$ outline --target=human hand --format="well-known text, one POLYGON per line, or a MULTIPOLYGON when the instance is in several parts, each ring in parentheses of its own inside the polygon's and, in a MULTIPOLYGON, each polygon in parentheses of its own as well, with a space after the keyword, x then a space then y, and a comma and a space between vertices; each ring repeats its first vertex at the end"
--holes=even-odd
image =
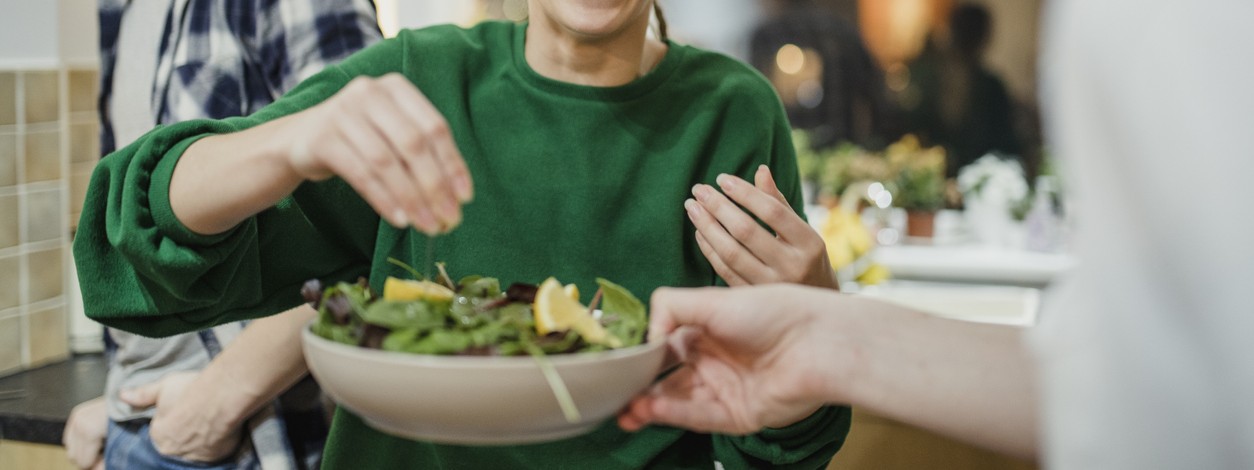
POLYGON ((685 201, 685 208, 696 229, 698 246, 720 276, 732 286, 772 283, 795 283, 837 289, 838 283, 828 258, 825 245, 820 235, 792 210, 784 196, 777 187, 769 170, 765 165, 759 167, 755 176, 756 186, 732 175, 719 175, 717 181, 724 194, 707 185, 697 184, 692 191, 695 198, 685 201), (772 235, 755 221, 750 214, 765 222, 777 235, 772 235), (748 209, 747 213, 735 204, 748 209))
POLYGON ((673 332, 670 342, 683 366, 633 400, 619 416, 619 426, 632 432, 652 423, 678 426, 702 432, 749 435, 766 427, 782 427, 799 421, 836 397, 830 384, 840 382, 845 369, 839 349, 841 329, 825 324, 832 316, 814 308, 828 304, 834 294, 796 286, 778 285, 746 288, 658 289, 652 296, 650 335, 651 341, 673 332))
POLYGON ((426 97, 403 75, 393 73, 378 77, 358 77, 329 99, 311 109, 293 116, 277 139, 292 171, 304 179, 318 181, 338 175, 353 187, 373 208, 394 226, 401 227, 412 225, 429 234, 437 234, 457 225, 461 218, 461 204, 472 200, 473 190, 470 175, 445 119, 426 97))
POLYGON ((125 402, 138 409, 156 407, 156 413, 150 423, 149 430, 150 438, 158 452, 164 455, 194 462, 216 462, 228 457, 236 450, 241 438, 242 423, 231 418, 240 414, 240 410, 224 411, 218 404, 213 384, 198 383, 199 372, 181 372, 170 374, 156 382, 122 392, 120 398, 125 402))
POLYGON ((102 396, 79 404, 73 408, 67 420, 63 433, 63 442, 68 458, 75 467, 82 469, 103 470, 104 466, 103 454, 104 445, 107 434, 108 417, 106 403, 102 396))

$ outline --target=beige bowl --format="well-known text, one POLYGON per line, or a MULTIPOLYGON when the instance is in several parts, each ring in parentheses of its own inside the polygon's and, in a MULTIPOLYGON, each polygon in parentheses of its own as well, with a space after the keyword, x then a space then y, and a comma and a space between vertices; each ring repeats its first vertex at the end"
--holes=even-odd
POLYGON ((573 423, 566 421, 553 392, 533 357, 479 357, 420 355, 368 349, 331 342, 304 329, 304 352, 309 368, 324 391, 340 405, 354 412, 379 431, 405 438, 451 444, 505 445, 551 441, 589 432, 623 407, 634 395, 648 386, 660 371, 665 352, 663 341, 605 352, 554 355, 548 357, 570 391, 582 419, 573 423))

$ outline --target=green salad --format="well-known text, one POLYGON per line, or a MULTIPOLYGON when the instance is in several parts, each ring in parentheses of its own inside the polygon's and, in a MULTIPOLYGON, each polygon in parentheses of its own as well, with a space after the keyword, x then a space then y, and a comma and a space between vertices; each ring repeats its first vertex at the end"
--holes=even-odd
POLYGON ((564 286, 551 277, 540 285, 514 284, 503 290, 496 278, 469 276, 453 283, 441 266, 436 280, 428 280, 400 262, 389 260, 407 269, 415 277, 411 281, 388 277, 380 295, 363 279, 355 283, 341 283, 325 287, 317 280, 308 281, 302 289, 303 297, 319 312, 311 332, 332 341, 368 348, 419 354, 481 356, 545 355, 597 351, 637 345, 643 342, 647 321, 644 305, 626 289, 605 279, 598 279, 598 290, 587 307, 579 302, 578 289, 572 285, 564 286))

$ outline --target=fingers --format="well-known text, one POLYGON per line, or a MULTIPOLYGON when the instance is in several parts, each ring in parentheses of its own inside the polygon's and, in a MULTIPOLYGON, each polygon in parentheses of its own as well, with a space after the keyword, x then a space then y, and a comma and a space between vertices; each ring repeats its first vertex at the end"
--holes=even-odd
MULTIPOLYGON (((360 111, 360 122, 371 128, 360 134, 372 141, 358 146, 369 146, 369 151, 378 153, 362 156, 374 155, 375 161, 367 160, 374 175, 386 184, 392 194, 399 195, 399 202, 419 229, 428 233, 438 233, 445 227, 455 226, 461 219, 460 206, 456 201, 450 187, 439 183, 444 180, 441 167, 425 144, 426 138, 421 133, 413 132, 404 115, 393 101, 377 95, 368 110, 360 111)), ((363 139, 358 136, 354 141, 363 139)))
POLYGON ((389 90, 400 110, 415 123, 420 123, 420 127, 428 138, 426 142, 442 166, 455 194, 460 202, 470 202, 473 198, 473 184, 464 160, 453 139, 447 122, 431 102, 400 74, 390 74, 381 79, 390 85, 389 90))
POLYGON ((460 202, 464 201, 455 186, 454 182, 468 180, 460 154, 440 157, 441 150, 448 146, 457 152, 448 125, 443 116, 401 75, 392 74, 379 79, 384 90, 375 106, 371 106, 367 113, 372 122, 389 143, 406 167, 401 173, 414 183, 413 187, 423 195, 425 202, 439 218, 443 228, 456 226, 461 220, 460 202))
POLYGON ((649 424, 660 424, 685 428, 700 432, 717 432, 731 434, 747 434, 755 431, 739 424, 727 408, 727 404, 718 399, 715 394, 700 382, 699 376, 693 368, 686 367, 677 371, 649 389, 646 394, 632 401, 625 412, 619 416, 619 424, 626 430, 635 431, 649 424))
POLYGON ((457 148, 447 122, 434 106, 404 77, 398 74, 390 74, 380 78, 358 77, 342 90, 311 127, 313 144, 294 144, 288 161, 303 176, 314 179, 333 173, 343 178, 377 211, 394 226, 405 227, 412 225, 430 235, 441 233, 461 222, 461 204, 472 197, 469 172, 457 148))
POLYGON ((650 303, 651 308, 648 341, 661 341, 666 339, 667 335, 684 325, 691 325, 699 327, 707 326, 721 308, 724 289, 716 288, 683 289, 667 288, 659 288, 653 292, 650 303))
POLYGON ((163 383, 162 379, 161 380, 138 387, 120 392, 119 398, 133 408, 140 409, 148 408, 156 405, 163 383))
MULTIPOLYGON (((759 167, 757 180, 768 189, 756 187, 735 176, 723 174, 717 177, 718 185, 728 197, 764 222, 784 240, 793 243, 815 237, 815 232, 788 204, 779 191, 770 175, 769 171, 759 167)), ((746 216, 745 219, 752 220, 746 216)))
POLYGON ((787 199, 778 188, 771 172, 766 165, 759 165, 758 169, 755 174, 755 186, 763 192, 773 197, 784 205, 789 205, 787 199))
POLYGON ((692 189, 697 202, 684 204, 690 219, 709 246, 729 269, 750 283, 768 282, 773 279, 772 270, 762 261, 782 257, 781 248, 773 236, 763 229, 738 207, 710 186, 699 184, 692 189))
POLYGON ((724 279, 728 285, 732 287, 751 284, 743 278, 726 264, 701 233, 699 230, 695 235, 698 246, 718 275, 724 279))

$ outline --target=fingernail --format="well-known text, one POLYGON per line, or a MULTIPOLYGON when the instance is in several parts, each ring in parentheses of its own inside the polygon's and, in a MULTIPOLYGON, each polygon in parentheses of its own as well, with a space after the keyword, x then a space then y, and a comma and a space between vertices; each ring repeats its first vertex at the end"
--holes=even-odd
POLYGON ((441 210, 444 221, 449 225, 453 225, 457 222, 459 210, 459 205, 457 201, 451 198, 445 198, 441 205, 441 210))
POLYGON ((399 208, 394 210, 392 217, 392 221, 393 225, 399 228, 405 228, 408 224, 408 220, 403 210, 399 208))
POLYGON ((466 178, 456 178, 454 184, 454 190, 459 201, 463 203, 469 203, 473 198, 473 196, 469 180, 466 178))
POLYGON ((727 174, 721 174, 716 177, 716 181, 720 187, 726 190, 740 183, 739 182, 738 179, 734 178, 727 174))
POLYGON ((416 210, 415 221, 419 228, 426 232, 429 232, 439 227, 434 217, 428 209, 424 208, 420 208, 416 210))
POLYGON ((689 198, 684 201, 684 207, 689 215, 690 216, 695 216, 698 210, 697 203, 694 199, 689 198))
POLYGON ((708 192, 710 190, 708 186, 703 184, 698 184, 693 187, 692 192, 697 200, 704 202, 709 197, 708 192))
POLYGON ((758 166, 758 171, 765 171, 769 173, 770 171, 769 167, 763 164, 762 164, 758 166))

